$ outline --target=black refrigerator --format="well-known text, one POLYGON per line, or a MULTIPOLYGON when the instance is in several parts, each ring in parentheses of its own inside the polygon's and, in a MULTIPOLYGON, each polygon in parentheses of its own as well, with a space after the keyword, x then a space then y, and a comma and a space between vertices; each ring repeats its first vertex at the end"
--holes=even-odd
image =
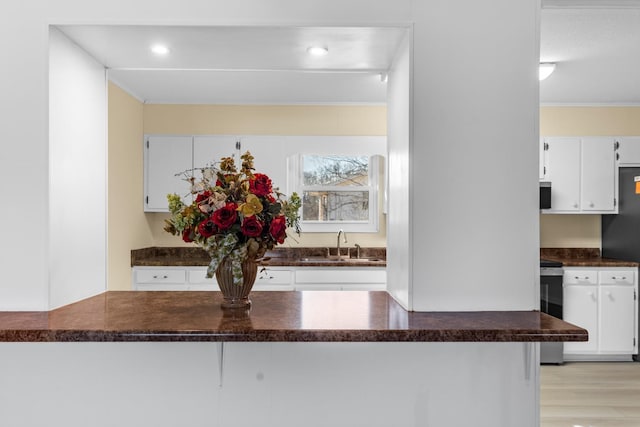
MULTIPOLYGON (((630 261, 640 262, 640 167, 619 167, 619 213, 611 215, 602 215, 602 257, 612 258, 630 261)), ((633 357, 638 361, 638 356, 633 357)), ((640 328, 640 319, 638 327, 640 328)))

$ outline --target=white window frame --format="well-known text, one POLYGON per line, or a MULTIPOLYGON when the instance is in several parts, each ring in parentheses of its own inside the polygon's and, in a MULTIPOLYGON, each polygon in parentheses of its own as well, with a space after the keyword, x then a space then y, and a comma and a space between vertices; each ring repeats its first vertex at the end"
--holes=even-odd
MULTIPOLYGON (((367 221, 322 221, 300 220, 302 233, 335 232, 341 229, 346 232, 374 233, 379 231, 379 217, 380 167, 380 155, 369 155, 368 180, 368 185, 348 187, 342 186, 304 186, 303 181, 303 156, 310 156, 315 155, 324 156, 328 154, 306 153, 301 153, 288 157, 288 182, 289 188, 297 192, 302 199, 305 191, 336 191, 341 192, 348 191, 369 192, 369 216, 367 221)), ((353 154, 333 153, 342 156, 359 156, 353 154)))

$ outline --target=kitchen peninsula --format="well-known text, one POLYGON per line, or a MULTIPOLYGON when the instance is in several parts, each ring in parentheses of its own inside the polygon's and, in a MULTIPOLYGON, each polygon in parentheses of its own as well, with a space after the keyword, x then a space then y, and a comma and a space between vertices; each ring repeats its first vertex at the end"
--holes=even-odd
POLYGON ((219 307, 222 300, 220 292, 144 292, 110 291, 49 312, 0 312, 0 341, 32 342, 125 341, 310 342, 529 342, 552 341, 587 341, 587 334, 585 330, 536 311, 440 312, 407 312, 385 292, 377 291, 332 292, 328 291, 284 292, 252 292, 251 297, 253 304, 250 310, 224 310, 219 307))
POLYGON ((537 419, 537 406, 527 403, 537 398, 538 343, 542 341, 586 341, 587 331, 536 311, 407 312, 385 292, 310 292, 253 292, 250 311, 222 311, 220 292, 194 292, 111 291, 47 312, 0 312, 0 354, 9 362, 0 367, 0 375, 13 385, 0 391, 2 418, 8 425, 33 426, 64 418, 70 425, 78 425, 231 426, 279 425, 284 426, 367 426, 460 425, 481 413, 483 421, 478 426, 519 425, 519 421, 537 419), (492 390, 474 412, 458 411, 455 394, 467 398, 492 390), (29 410, 31 399, 45 403, 46 410, 29 410), (111 411, 102 410, 104 396, 109 394, 111 411), (500 378, 490 374, 498 366, 506 372, 500 378), (477 382, 472 391, 464 386, 471 377, 477 382), (26 371, 34 373, 29 381, 20 381, 26 371), (490 357, 498 346, 502 357, 490 357))

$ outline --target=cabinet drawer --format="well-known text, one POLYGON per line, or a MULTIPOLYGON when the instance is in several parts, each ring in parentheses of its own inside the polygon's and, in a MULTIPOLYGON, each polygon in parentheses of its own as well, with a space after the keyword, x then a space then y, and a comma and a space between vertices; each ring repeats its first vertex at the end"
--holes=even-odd
POLYGON ((633 270, 622 270, 618 271, 599 271, 599 278, 600 284, 605 285, 634 285, 635 273, 633 270))
POLYGON ((189 280, 188 280, 190 284, 200 284, 209 285, 209 286, 213 285, 217 286, 217 282, 215 276, 211 278, 206 278, 206 267, 201 269, 190 269, 188 272, 189 280))
POLYGON ((598 285, 598 272, 593 270, 565 270, 563 278, 564 285, 598 285))
POLYGON ((368 269, 354 269, 350 267, 340 268, 335 269, 323 268, 314 269, 314 268, 305 269, 301 268, 296 271, 296 283, 386 283, 386 270, 374 268, 368 269))
POLYGON ((186 271, 182 269, 146 269, 142 270, 136 270, 136 282, 139 283, 185 283, 186 279, 186 271))
POLYGON ((292 270, 274 270, 267 267, 263 272, 261 267, 259 267, 255 285, 290 285, 292 281, 292 270))
POLYGON ((183 291, 188 290, 186 285, 183 283, 139 283, 135 285, 134 290, 143 291, 183 291))

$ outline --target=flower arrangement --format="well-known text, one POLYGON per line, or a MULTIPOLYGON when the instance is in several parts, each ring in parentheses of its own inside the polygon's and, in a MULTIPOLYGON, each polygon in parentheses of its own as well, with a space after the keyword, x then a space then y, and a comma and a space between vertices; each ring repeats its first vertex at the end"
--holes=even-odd
POLYGON ((242 274, 241 263, 248 259, 261 259, 266 251, 285 241, 288 227, 293 227, 296 233, 300 234, 298 211, 301 205, 301 198, 294 192, 288 199, 273 186, 271 180, 267 175, 254 172, 254 157, 247 151, 241 157, 241 168, 238 172, 233 157, 225 157, 220 160, 219 167, 209 166, 200 170, 202 177, 198 182, 192 175, 187 178, 191 183, 191 193, 194 198, 192 203, 186 205, 176 193, 167 195, 171 217, 166 222, 164 230, 174 235, 180 235, 185 242, 193 242, 203 248, 212 258, 207 270, 207 278, 213 277, 219 265, 227 258, 232 261, 234 284, 242 284, 242 274))

